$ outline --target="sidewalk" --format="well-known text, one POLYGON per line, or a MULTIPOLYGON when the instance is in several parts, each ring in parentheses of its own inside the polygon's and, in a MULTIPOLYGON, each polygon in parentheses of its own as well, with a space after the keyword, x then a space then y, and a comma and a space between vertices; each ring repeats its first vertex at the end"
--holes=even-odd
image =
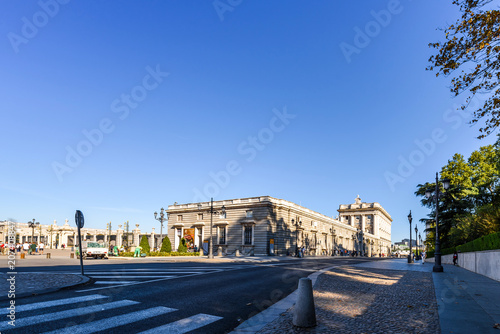
POLYGON ((500 334, 500 329, 495 329, 494 325, 500 323, 500 282, 488 278, 451 265, 444 265, 444 273, 432 273, 432 264, 408 264, 405 259, 389 259, 387 260, 331 268, 318 277, 316 273, 312 275, 317 323, 316 327, 308 329, 293 327, 293 307, 297 297, 294 293, 237 327, 232 333, 257 333, 261 334, 274 333, 437 333, 484 333, 500 334))

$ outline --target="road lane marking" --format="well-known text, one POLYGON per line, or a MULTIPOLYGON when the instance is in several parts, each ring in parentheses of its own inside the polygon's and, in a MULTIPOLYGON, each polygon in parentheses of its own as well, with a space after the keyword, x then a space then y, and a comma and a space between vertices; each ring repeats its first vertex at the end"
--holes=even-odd
POLYGON ((97 281, 93 284, 129 284, 134 283, 137 281, 97 281))
MULTIPOLYGON (((103 311, 110 310, 116 308, 134 305, 141 303, 129 300, 120 301, 85 307, 69 310, 24 318, 20 318, 16 319, 15 326, 17 328, 38 324, 40 323, 54 321, 73 317, 77 317, 88 314, 95 313, 99 313, 103 311)), ((0 331, 10 329, 12 328, 8 321, 4 321, 0 323, 0 331)))
POLYGON ((141 276, 124 275, 114 276, 98 276, 92 275, 89 277, 96 278, 167 278, 176 277, 174 276, 165 276, 159 275, 141 276))
POLYGON ((161 326, 139 333, 140 334, 172 333, 179 334, 186 333, 193 330, 197 329, 224 318, 205 314, 198 314, 193 316, 183 319, 161 326))
POLYGON ((46 334, 75 334, 82 333, 84 334, 91 333, 97 330, 100 331, 106 330, 120 326, 143 320, 156 316, 165 314, 176 311, 176 309, 161 306, 148 309, 108 318, 84 324, 64 328, 45 333, 46 334))
POLYGON ((121 272, 114 271, 104 272, 95 271, 89 272, 86 271, 85 274, 92 275, 105 275, 114 274, 117 276, 121 276, 124 274, 128 274, 132 275, 139 274, 137 275, 144 274, 186 274, 199 273, 199 271, 186 271, 180 272, 162 271, 158 271, 138 272, 129 272, 125 271, 121 272))
MULTIPOLYGON (((84 302, 91 301, 99 299, 107 298, 107 296, 95 294, 86 296, 70 298, 36 303, 25 305, 16 305, 15 311, 18 312, 27 311, 55 306, 64 305, 75 303, 79 303, 84 302)), ((9 309, 7 308, 0 308, 0 314, 9 314, 9 309)))

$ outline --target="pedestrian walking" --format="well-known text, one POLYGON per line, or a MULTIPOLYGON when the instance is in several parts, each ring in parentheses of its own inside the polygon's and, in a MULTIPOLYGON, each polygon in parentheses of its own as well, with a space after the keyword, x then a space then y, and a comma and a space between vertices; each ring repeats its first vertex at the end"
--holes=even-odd
POLYGON ((456 265, 457 265, 458 258, 458 254, 456 250, 453 256, 453 264, 456 265))
POLYGON ((36 243, 33 242, 30 246, 30 255, 35 255, 36 253, 36 243))
POLYGON ((27 254, 30 248, 30 246, 28 242, 24 242, 26 243, 23 243, 23 250, 25 254, 27 254))
POLYGON ((41 255, 43 255, 44 248, 44 244, 45 243, 41 242, 40 241, 39 248, 41 255))

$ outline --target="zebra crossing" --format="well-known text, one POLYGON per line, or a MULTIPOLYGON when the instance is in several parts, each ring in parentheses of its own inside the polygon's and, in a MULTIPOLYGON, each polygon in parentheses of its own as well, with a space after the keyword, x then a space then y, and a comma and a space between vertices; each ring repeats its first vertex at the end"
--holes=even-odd
MULTIPOLYGON (((153 324, 158 324, 158 319, 154 319, 180 310, 163 306, 158 306, 142 309, 143 303, 127 299, 115 301, 108 299, 111 297, 97 294, 68 298, 16 306, 15 328, 7 321, 0 322, 0 333, 27 331, 39 333, 62 334, 91 333, 99 331, 114 329, 121 326, 138 323, 140 333, 185 333, 208 325, 222 319, 222 317, 200 313, 188 317, 158 325, 147 329, 148 322, 153 320, 153 324), (86 316, 101 318, 90 322, 86 321, 86 316), (77 324, 78 320, 84 323, 77 324), (38 314, 31 316, 33 312, 38 314), (127 312, 122 311, 125 307, 127 312)), ((8 314, 8 308, 1 308, 0 315, 8 314)))
POLYGON ((223 271, 243 269, 251 267, 251 265, 242 265, 234 266, 228 266, 206 267, 200 266, 180 267, 152 268, 127 268, 108 270, 98 270, 92 269, 85 271, 85 275, 91 277, 94 281, 93 286, 84 288, 75 292, 85 292, 105 289, 109 288, 140 284, 173 279, 183 277, 201 275, 219 272, 223 271))

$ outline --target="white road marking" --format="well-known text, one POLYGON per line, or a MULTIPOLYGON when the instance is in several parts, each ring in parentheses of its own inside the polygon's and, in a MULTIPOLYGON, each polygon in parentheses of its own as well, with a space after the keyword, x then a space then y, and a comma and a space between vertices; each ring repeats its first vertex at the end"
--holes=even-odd
MULTIPOLYGON (((23 301, 17 301, 16 304, 15 311, 18 312, 27 311, 55 306, 64 305, 75 303, 79 303, 83 302, 96 300, 108 297, 106 296, 95 294, 86 296, 62 299, 44 302, 35 303, 26 305, 17 305, 23 301)), ((7 308, 0 308, 0 314, 9 314, 9 309, 7 308)))
POLYGON ((221 317, 204 314, 198 314, 188 318, 183 319, 161 326, 139 333, 142 334, 170 333, 180 334, 188 332, 202 327, 219 320, 223 318, 221 317))
POLYGON ((129 284, 134 283, 137 281, 97 281, 93 284, 129 284))
MULTIPOLYGON (((15 323, 15 327, 18 328, 46 322, 54 321, 67 318, 81 316, 87 314, 95 313, 121 307, 139 304, 138 302, 127 300, 120 301, 91 306, 58 312, 53 313, 45 314, 41 316, 34 316, 23 318, 16 319, 15 323)), ((13 328, 7 321, 0 322, 0 331, 13 328)))
POLYGON ((141 276, 124 275, 116 276, 98 276, 92 275, 89 277, 96 278, 170 278, 175 276, 165 276, 159 275, 141 276))
POLYGON ((156 316, 176 311, 176 309, 165 307, 156 307, 148 309, 134 312, 104 319, 80 325, 76 325, 45 333, 48 334, 73 334, 84 333, 82 334, 92 333, 96 331, 101 331, 106 330, 120 326, 147 319, 156 316))
POLYGON ((161 271, 154 271, 132 272, 122 271, 124 272, 114 271, 110 271, 102 272, 95 271, 91 272, 85 272, 86 275, 110 275, 114 274, 116 276, 121 276, 124 274, 128 274, 132 275, 139 274, 137 275, 144 274, 186 274, 199 273, 199 271, 185 271, 181 272, 161 271))

